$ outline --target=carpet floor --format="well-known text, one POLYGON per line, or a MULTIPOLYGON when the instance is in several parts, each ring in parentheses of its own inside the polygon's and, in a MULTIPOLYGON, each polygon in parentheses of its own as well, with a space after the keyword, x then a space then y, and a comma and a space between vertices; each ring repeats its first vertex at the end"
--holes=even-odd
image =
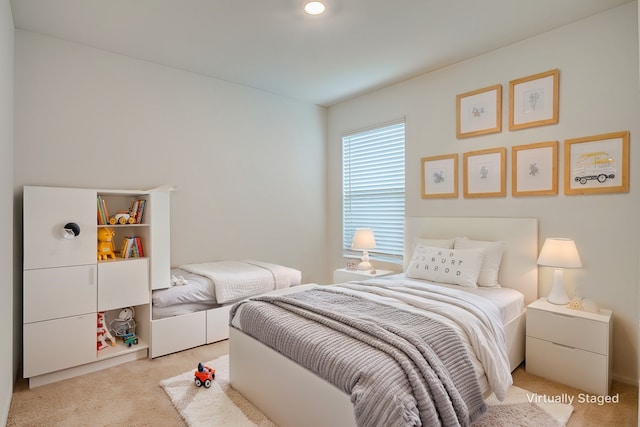
MULTIPOLYGON (((87 426, 153 426, 182 427, 187 425, 158 382, 195 368, 199 362, 211 360, 229 353, 228 340, 153 359, 143 359, 82 376, 31 389, 25 379, 19 379, 15 385, 6 426, 29 427, 33 426, 64 427, 87 426)), ((573 403, 574 411, 567 423, 567 427, 601 426, 638 427, 638 387, 614 381, 609 395, 619 395, 619 403, 604 405, 592 403, 573 403)), ((513 372, 514 385, 538 394, 557 395, 566 393, 575 397, 581 391, 530 374, 521 366, 513 372)))
MULTIPOLYGON (((198 387, 194 384, 194 374, 195 368, 176 376, 161 381, 160 384, 189 427, 219 426, 224 427, 276 427, 270 420, 240 394, 229 385, 229 373, 228 354, 204 363, 215 369, 215 378, 210 388, 198 387)), ((488 398, 489 410, 473 424, 473 427, 498 427, 502 426, 539 427, 559 427, 565 425, 573 410, 571 405, 560 403, 546 403, 542 405, 532 402, 536 395, 514 385, 503 402, 499 402, 493 395, 488 398)))

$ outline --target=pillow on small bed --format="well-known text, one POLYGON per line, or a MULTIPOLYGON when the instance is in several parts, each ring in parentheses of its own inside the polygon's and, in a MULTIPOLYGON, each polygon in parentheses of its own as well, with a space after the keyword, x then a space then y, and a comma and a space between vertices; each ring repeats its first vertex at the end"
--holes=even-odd
POLYGON ((412 258, 405 272, 408 277, 427 280, 435 282, 459 285, 464 287, 473 288, 478 288, 477 281, 483 261, 485 249, 481 248, 473 249, 453 249, 432 247, 420 245, 416 245, 412 258))
POLYGON ((503 253, 505 248, 505 242, 501 241, 495 241, 497 242, 473 240, 463 237, 455 239, 454 249, 467 249, 484 248, 485 252, 481 270, 477 282, 478 286, 485 287, 500 287, 498 280, 498 276, 503 253))
POLYGON ((446 248, 450 249, 454 248, 454 245, 456 238, 448 239, 434 239, 418 238, 414 238, 413 247, 415 248, 419 244, 424 246, 442 248, 446 248))

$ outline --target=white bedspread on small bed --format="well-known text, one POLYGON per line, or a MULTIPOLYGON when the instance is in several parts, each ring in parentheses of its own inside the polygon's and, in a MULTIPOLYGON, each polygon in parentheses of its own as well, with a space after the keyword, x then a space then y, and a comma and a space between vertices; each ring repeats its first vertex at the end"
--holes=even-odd
POLYGON ((213 283, 215 300, 219 305, 239 300, 243 298, 274 290, 301 284, 301 271, 276 264, 253 260, 244 260, 242 261, 222 261, 193 264, 187 264, 179 266, 180 269, 206 277, 213 283))

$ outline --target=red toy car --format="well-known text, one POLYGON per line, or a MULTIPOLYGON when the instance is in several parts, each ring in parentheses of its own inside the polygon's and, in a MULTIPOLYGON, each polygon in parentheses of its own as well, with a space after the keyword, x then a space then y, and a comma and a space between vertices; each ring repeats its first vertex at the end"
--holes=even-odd
POLYGON ((197 387, 204 385, 206 389, 211 386, 211 382, 215 379, 215 369, 212 368, 201 363, 199 363, 196 371, 195 372, 195 376, 194 380, 197 387))

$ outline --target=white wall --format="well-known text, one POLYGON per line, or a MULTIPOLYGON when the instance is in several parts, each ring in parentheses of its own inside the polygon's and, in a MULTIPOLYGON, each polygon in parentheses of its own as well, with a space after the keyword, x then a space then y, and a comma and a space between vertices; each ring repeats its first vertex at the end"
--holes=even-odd
POLYGON ((15 186, 36 185, 147 189, 163 184, 177 185, 181 190, 172 194, 172 264, 210 260, 253 258, 276 262, 303 270, 305 281, 320 281, 326 277, 326 148, 326 109, 302 103, 249 88, 24 31, 16 31, 15 186))
MULTIPOLYGON (((553 236, 574 238, 585 268, 566 272, 569 293, 573 296, 576 286, 581 294, 614 311, 614 328, 613 373, 616 378, 636 382, 638 377, 638 324, 637 311, 639 272, 636 264, 639 257, 640 223, 638 216, 640 201, 640 150, 636 149, 640 134, 640 104, 638 70, 638 16, 635 2, 455 65, 337 105, 329 108, 329 170, 339 171, 341 167, 341 135, 346 132, 406 116, 406 214, 416 216, 522 216, 539 218, 539 240, 553 236), (624 130, 631 131, 630 193, 568 197, 563 194, 563 139, 573 138, 624 130), (507 196, 503 198, 467 199, 462 198, 462 167, 460 167, 460 198, 421 200, 420 175, 420 157, 466 152, 495 147, 508 147, 507 196), (560 70, 560 108, 558 124, 510 132, 508 128, 508 81, 556 68, 560 70), (511 146, 551 140, 560 141, 560 194, 555 197, 511 197, 511 146), (499 83, 503 86, 503 129, 501 133, 457 140, 455 95, 499 83)), ((329 263, 334 268, 344 266, 341 250, 341 176, 335 173, 329 175, 329 263)), ((550 288, 552 271, 548 268, 540 268, 540 295, 546 295, 550 288)))
POLYGON ((14 332, 14 304, 18 305, 17 298, 14 302, 13 264, 13 239, 8 236, 13 236, 13 208, 14 202, 13 175, 13 105, 14 61, 13 57, 14 49, 14 25, 9 0, 1 0, 0 5, 0 234, 6 237, 0 240, 0 269, 3 273, 2 285, 0 285, 0 340, 3 344, 3 349, 0 353, 0 425, 6 425, 17 368, 16 361, 18 352, 14 332))

